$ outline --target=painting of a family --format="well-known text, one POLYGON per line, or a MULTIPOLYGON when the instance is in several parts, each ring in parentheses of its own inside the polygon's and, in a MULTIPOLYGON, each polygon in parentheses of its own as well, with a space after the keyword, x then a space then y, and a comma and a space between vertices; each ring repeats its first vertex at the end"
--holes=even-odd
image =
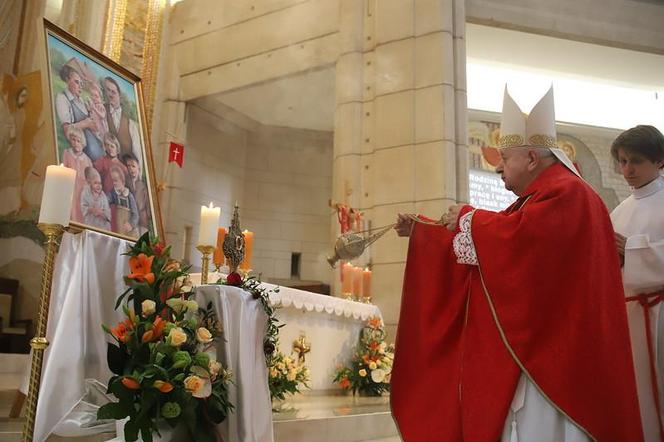
POLYGON ((139 113, 136 87, 133 83, 64 42, 54 35, 48 34, 47 40, 58 158, 64 165, 77 171, 71 221, 99 230, 116 233, 125 237, 136 238, 147 231, 155 232, 154 214, 147 173, 145 145, 139 125, 139 113))

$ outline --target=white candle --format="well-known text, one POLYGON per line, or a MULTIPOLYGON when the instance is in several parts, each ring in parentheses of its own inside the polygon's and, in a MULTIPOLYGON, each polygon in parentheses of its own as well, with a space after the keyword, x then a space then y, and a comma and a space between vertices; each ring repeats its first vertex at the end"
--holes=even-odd
POLYGON ((216 244, 217 233, 219 225, 220 211, 221 211, 220 207, 214 207, 211 201, 209 207, 201 206, 200 223, 198 245, 213 246, 216 244))
POLYGON ((39 223, 52 224, 59 224, 68 227, 71 214, 72 201, 76 176, 76 170, 65 167, 61 165, 51 165, 47 167, 40 210, 39 223))

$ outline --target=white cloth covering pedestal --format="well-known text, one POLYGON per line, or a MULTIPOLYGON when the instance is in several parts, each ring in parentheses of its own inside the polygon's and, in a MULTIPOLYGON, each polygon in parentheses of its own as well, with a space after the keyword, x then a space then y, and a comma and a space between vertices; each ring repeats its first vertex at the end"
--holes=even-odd
MULTIPOLYGON (((113 431, 116 423, 96 421, 95 413, 98 406, 85 402, 90 395, 100 397, 99 391, 112 375, 107 365, 106 354, 108 338, 101 328, 101 324, 112 326, 124 318, 121 310, 114 309, 117 296, 124 291, 123 276, 129 273, 127 256, 122 255, 128 250, 129 242, 91 231, 85 231, 77 235, 65 233, 56 261, 53 280, 47 334, 50 344, 45 353, 34 434, 34 441, 44 441, 52 433, 70 437, 113 431)), ((236 408, 220 427, 220 432, 228 442, 272 442, 272 416, 262 342, 267 318, 259 304, 249 294, 235 287, 203 286, 196 289, 196 299, 202 307, 211 301, 223 325, 224 339, 217 346, 218 359, 234 372, 234 384, 230 384, 230 397, 236 408)), ((21 391, 27 393, 29 368, 21 391)))

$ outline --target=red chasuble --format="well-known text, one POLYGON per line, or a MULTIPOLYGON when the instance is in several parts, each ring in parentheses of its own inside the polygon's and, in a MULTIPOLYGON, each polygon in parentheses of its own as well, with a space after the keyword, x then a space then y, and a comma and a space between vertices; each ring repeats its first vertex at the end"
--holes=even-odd
POLYGON ((459 265, 452 245, 453 233, 442 227, 416 223, 410 239, 392 378, 391 401, 393 414, 404 441, 499 441, 519 377, 522 371, 556 409, 586 432, 590 438, 600 441, 643 441, 620 272, 609 215, 599 196, 584 182, 558 163, 546 169, 511 207, 499 213, 476 209, 473 215, 471 232, 480 266, 459 265))

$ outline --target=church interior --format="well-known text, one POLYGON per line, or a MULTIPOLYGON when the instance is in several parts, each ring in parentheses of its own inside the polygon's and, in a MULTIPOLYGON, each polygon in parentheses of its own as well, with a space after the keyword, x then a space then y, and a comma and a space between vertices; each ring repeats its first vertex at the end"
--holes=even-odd
MULTIPOLYGON (((127 440, 127 422, 96 412, 113 400, 105 342, 128 345, 118 333, 126 312, 136 328, 144 320, 117 307, 126 288, 128 306, 154 307, 140 290, 163 278, 190 294, 205 315, 188 340, 211 343, 199 325, 212 321, 220 328, 217 352, 223 375, 207 370, 213 397, 234 403, 215 440, 231 441, 354 441, 393 442, 402 440, 390 412, 389 381, 400 313, 409 243, 391 230, 399 213, 416 213, 438 220, 451 206, 462 203, 499 212, 517 200, 496 173, 504 88, 524 110, 530 109, 551 86, 555 92, 556 143, 611 211, 632 193, 611 153, 611 143, 622 131, 642 123, 664 130, 664 2, 653 0, 556 1, 519 0, 0 0, 0 405, 0 440, 77 441, 127 440), (60 164, 76 170, 69 187, 52 188, 47 205, 48 168, 60 164), (47 209, 58 214, 65 205, 64 234, 43 230, 47 209), (141 272, 147 248, 166 264, 156 273, 141 272), (370 348, 362 359, 372 371, 349 375, 366 339, 370 348), (46 351, 30 343, 34 336, 46 336, 46 351), (74 195, 71 213, 64 189, 74 195)), ((188 307, 163 297, 159 306, 168 304, 179 321, 188 307)), ((153 440, 195 440, 173 428, 153 440)), ((143 344, 157 338, 158 320, 144 329, 143 344)), ((169 344, 178 336, 170 329, 169 344)))

